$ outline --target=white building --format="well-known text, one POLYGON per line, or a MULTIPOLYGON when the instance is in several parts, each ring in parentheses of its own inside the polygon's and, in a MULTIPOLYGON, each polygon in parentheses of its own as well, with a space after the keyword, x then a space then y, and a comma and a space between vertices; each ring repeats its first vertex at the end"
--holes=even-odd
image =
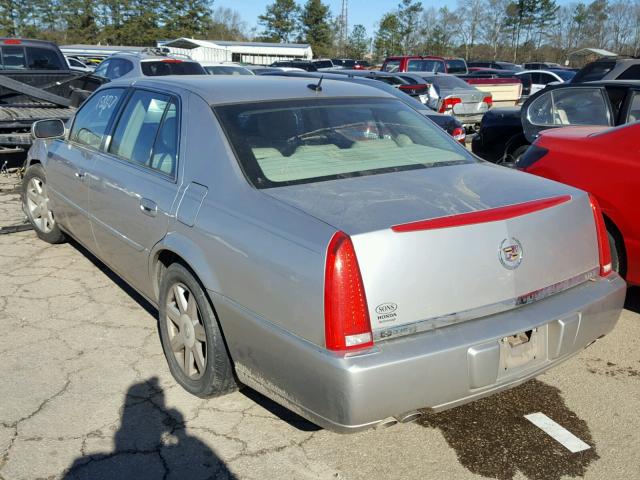
POLYGON ((158 47, 168 48, 171 53, 175 53, 189 55, 193 60, 211 62, 237 62, 261 65, 269 65, 275 61, 299 59, 313 59, 311 46, 307 44, 297 44, 254 42, 221 41, 213 40, 198 40, 184 37, 173 40, 158 42, 158 47))

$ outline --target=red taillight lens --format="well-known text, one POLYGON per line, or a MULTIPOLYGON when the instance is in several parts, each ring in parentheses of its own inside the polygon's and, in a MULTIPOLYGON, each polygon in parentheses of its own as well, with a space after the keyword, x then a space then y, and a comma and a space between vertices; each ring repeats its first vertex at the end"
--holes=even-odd
POLYGON ((328 247, 326 260, 324 301, 325 331, 326 349, 340 351, 359 349, 372 346, 373 340, 366 297, 357 258, 351 239, 345 233, 338 231, 332 238, 328 247))
POLYGON ((184 61, 177 59, 163 59, 162 62, 165 63, 181 63, 184 61))
POLYGON ((17 39, 7 39, 3 41, 4 44, 9 45, 18 45, 22 44, 21 40, 17 39))
POLYGON ((596 228, 598 243, 600 270, 600 276, 605 277, 612 273, 612 266, 611 255, 607 231, 602 212, 597 201, 593 195, 589 194, 589 197, 594 217, 596 228))
POLYGON ((463 127, 458 127, 453 130, 452 134, 453 138, 459 142, 464 145, 465 143, 466 137, 466 133, 463 127))
POLYGON ((483 103, 486 103, 489 109, 490 108, 491 108, 493 104, 493 100, 491 95, 490 95, 483 98, 483 103))
POLYGON ((439 113, 444 113, 448 111, 448 110, 452 110, 455 105, 458 104, 462 103, 462 99, 454 97, 449 97, 451 98, 445 98, 442 103, 439 110, 439 113))

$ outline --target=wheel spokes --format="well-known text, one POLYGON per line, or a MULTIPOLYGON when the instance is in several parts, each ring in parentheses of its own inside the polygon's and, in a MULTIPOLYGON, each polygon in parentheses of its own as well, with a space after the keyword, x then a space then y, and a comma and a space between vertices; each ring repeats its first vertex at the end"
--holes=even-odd
POLYGON ((185 348, 182 335, 178 333, 176 333, 170 342, 171 344, 171 348, 173 352, 179 352, 183 349, 185 348))
POLYGON ((192 348, 191 351, 194 358, 199 373, 201 374, 204 372, 205 368, 205 360, 201 350, 200 349, 200 345, 196 343, 192 348))
POLYGON ((194 327, 195 337, 199 342, 206 342, 206 336, 204 328, 201 324, 197 323, 194 327))

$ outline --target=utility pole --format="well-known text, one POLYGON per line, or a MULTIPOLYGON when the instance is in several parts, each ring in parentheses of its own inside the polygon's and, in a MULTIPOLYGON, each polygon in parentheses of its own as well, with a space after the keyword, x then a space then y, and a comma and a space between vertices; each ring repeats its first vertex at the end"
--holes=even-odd
POLYGON ((341 50, 341 54, 346 57, 346 48, 348 40, 348 0, 342 0, 341 23, 340 28, 341 26, 340 36, 341 50))

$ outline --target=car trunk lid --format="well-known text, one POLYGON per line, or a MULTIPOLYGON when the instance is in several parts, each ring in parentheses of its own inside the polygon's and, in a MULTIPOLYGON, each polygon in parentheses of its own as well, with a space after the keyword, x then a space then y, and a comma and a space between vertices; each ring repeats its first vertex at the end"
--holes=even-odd
POLYGON ((374 338, 381 339, 439 327, 516 307, 569 287, 597 274, 598 254, 593 217, 586 194, 575 189, 503 168, 481 164, 474 164, 411 171, 302 185, 266 190, 269 195, 305 211, 351 235, 362 274, 374 338))

